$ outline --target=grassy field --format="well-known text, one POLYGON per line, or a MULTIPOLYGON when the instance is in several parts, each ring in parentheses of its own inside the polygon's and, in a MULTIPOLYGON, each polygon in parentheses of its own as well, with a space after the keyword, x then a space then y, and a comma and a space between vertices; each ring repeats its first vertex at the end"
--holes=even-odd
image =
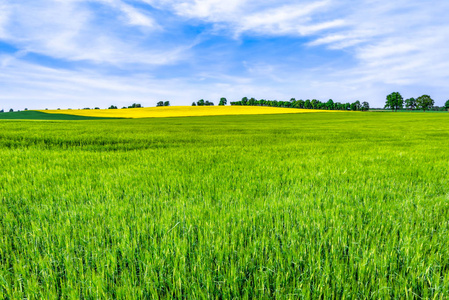
POLYGON ((313 299, 405 299, 447 299, 449 289, 449 114, 363 113, 311 113, 301 114, 115 120, 58 121, 33 121, 3 120, 0 126, 0 299, 107 299, 153 299, 168 298, 203 299, 313 299))
POLYGON ((7 119, 14 120, 22 119, 35 120, 86 120, 101 119, 105 119, 105 117, 91 117, 87 116, 73 115, 57 113, 47 113, 40 111, 21 111, 19 112, 10 112, 0 113, 0 120, 9 120, 7 119))
MULTIPOLYGON (((40 111, 49 114, 67 114, 80 116, 95 117, 129 118, 150 118, 173 117, 209 116, 236 115, 243 115, 290 114, 318 112, 317 110, 307 109, 298 109, 271 107, 250 106, 171 106, 167 107, 152 107, 140 108, 118 109, 84 110, 52 110, 40 111)), ((331 111, 321 110, 319 112, 330 113, 334 113, 338 111, 331 111)))

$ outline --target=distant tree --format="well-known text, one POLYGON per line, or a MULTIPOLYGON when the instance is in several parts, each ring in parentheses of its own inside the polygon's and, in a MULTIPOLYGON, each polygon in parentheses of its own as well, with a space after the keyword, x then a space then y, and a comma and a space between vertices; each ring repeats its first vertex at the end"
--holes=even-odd
POLYGON ((312 108, 311 101, 308 99, 307 99, 304 104, 304 108, 307 109, 311 109, 312 108))
POLYGON ((356 111, 360 111, 362 106, 361 105, 360 101, 358 100, 356 101, 355 102, 351 104, 351 110, 356 111))
POLYGON ((223 97, 220 99, 220 100, 218 105, 221 106, 223 106, 227 104, 227 99, 223 97))
POLYGON ((164 102, 163 101, 159 101, 156 105, 156 107, 160 107, 164 106, 164 102))
POLYGON ((12 108, 8 111, 10 112, 14 112, 14 110, 12 108))
POLYGON ((386 97, 386 101, 385 108, 389 108, 395 111, 404 107, 403 106, 404 101, 402 95, 398 92, 393 92, 386 97))
POLYGON ((26 111, 28 111, 28 108, 23 109, 26 111))
POLYGON ((241 105, 247 105, 248 99, 247 97, 243 97, 241 101, 241 105))
POLYGON ((428 95, 422 95, 416 99, 416 104, 418 108, 423 110, 424 111, 431 109, 434 105, 434 100, 428 95))
POLYGON ((170 102, 169 101, 165 101, 164 104, 164 106, 170 106, 170 102))
POLYGON ((142 107, 141 104, 135 103, 131 104, 133 105, 128 106, 128 108, 141 108, 142 107))
POLYGON ((297 100, 294 105, 295 108, 304 108, 304 100, 300 99, 301 100, 297 100))
POLYGON ((326 103, 325 107, 327 108, 325 109, 332 110, 333 110, 335 106, 334 101, 331 99, 329 99, 326 103))
POLYGON ((204 104, 206 106, 214 106, 214 103, 210 101, 205 101, 204 104))
POLYGON ((124 106, 123 108, 122 106, 122 109, 126 109, 128 108, 124 106))
POLYGON ((362 111, 369 111, 370 107, 368 102, 364 101, 366 102, 362 102, 362 111))
POLYGON ((98 107, 93 108, 96 110, 97 110, 101 109, 98 107))
POLYGON ((445 103, 445 104, 444 108, 449 110, 449 101, 448 99, 445 103))
POLYGON ((197 101, 197 105, 200 106, 204 106, 205 104, 205 103, 204 99, 199 99, 201 100, 197 101))
POLYGON ((405 104, 407 109, 414 110, 416 107, 416 99, 412 97, 413 98, 410 98, 405 100, 405 104))
POLYGON ((107 109, 117 109, 117 106, 112 105, 107 109))
POLYGON ((191 106, 196 106, 196 103, 194 102, 193 101, 191 106))
POLYGON ((2 109, 1 108, 0 113, 4 113, 4 110, 2 109))

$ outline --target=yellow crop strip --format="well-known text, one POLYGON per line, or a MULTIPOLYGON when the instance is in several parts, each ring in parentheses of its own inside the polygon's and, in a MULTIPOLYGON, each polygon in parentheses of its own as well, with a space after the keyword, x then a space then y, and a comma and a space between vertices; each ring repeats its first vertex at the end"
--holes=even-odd
POLYGON ((83 110, 45 110, 40 112, 55 114, 65 114, 90 117, 128 118, 151 118, 174 117, 205 116, 234 115, 250 115, 273 114, 283 114, 327 112, 337 112, 335 111, 303 109, 282 108, 272 107, 242 106, 174 106, 168 107, 155 107, 139 108, 117 109, 83 110))

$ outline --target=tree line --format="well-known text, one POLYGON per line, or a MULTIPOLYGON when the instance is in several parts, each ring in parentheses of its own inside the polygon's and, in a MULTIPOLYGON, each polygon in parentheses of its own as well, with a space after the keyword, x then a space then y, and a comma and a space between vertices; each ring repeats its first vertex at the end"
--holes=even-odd
MULTIPOLYGON (((141 104, 137 103, 133 103, 133 104, 127 107, 125 106, 122 107, 122 109, 133 108, 143 108, 143 106, 141 104)), ((114 105, 110 105, 112 106, 108 107, 108 109, 118 109, 118 107, 114 105)))
POLYGON ((332 110, 361 111, 368 111, 370 107, 369 103, 365 101, 361 102, 358 100, 352 103, 347 103, 335 102, 331 99, 325 102, 315 99, 310 100, 310 99, 305 100, 292 98, 288 101, 268 100, 262 99, 258 100, 254 98, 243 97, 241 101, 230 102, 231 105, 242 106, 259 106, 280 107, 289 108, 312 109, 332 110))
MULTIPOLYGON (((316 99, 309 99, 305 100, 292 98, 288 101, 268 100, 262 99, 258 100, 254 98, 243 97, 240 101, 229 102, 231 106, 264 106, 290 108, 315 109, 352 111, 366 111, 370 110, 370 106, 368 102, 361 102, 358 100, 352 103, 346 102, 348 103, 335 102, 331 99, 325 102, 322 102, 316 99)), ((425 111, 430 110, 449 110, 449 99, 445 103, 443 107, 435 106, 435 101, 428 95, 423 95, 416 98, 409 98, 404 100, 403 96, 398 92, 394 92, 388 95, 387 95, 384 109, 390 109, 394 111, 405 109, 410 110, 421 110, 425 111)), ((214 106, 214 102, 202 99, 201 99, 196 102, 192 102, 192 106, 214 106)), ((170 106, 170 101, 159 101, 156 105, 157 107, 170 106)), ((142 108, 143 106, 138 103, 133 103, 132 105, 122 107, 122 109, 131 108, 142 108)), ((226 106, 228 102, 225 97, 221 97, 218 106, 226 106)), ((112 105, 107 109, 118 109, 116 105, 112 105)), ((0 109, 0 113, 4 113, 4 109, 0 109)), ((13 112, 14 110, 10 108, 9 112, 13 112)), ((98 106, 93 109, 100 109, 98 106)), ((86 107, 85 109, 92 109, 86 107)))
POLYGON ((386 101, 384 109, 391 109, 395 111, 403 109, 405 104, 406 110, 421 110, 425 111, 433 109, 438 110, 449 109, 449 100, 446 101, 443 107, 439 107, 435 106, 435 101, 428 95, 424 95, 420 96, 416 99, 412 97, 404 100, 403 96, 398 92, 394 92, 386 96, 386 101))

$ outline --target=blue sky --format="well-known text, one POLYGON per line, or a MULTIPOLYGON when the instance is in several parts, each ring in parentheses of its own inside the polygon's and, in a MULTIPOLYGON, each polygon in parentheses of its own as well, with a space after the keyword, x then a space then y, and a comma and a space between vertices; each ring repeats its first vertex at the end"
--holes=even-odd
POLYGON ((0 109, 76 108, 113 105, 122 106, 136 102, 146 106, 153 106, 160 100, 169 100, 174 105, 188 105, 201 98, 217 103, 222 95, 232 102, 245 96, 268 99, 287 100, 291 98, 343 101, 369 101, 372 107, 382 107, 389 92, 398 91, 406 98, 428 94, 441 106, 449 97, 449 0, 397 0, 393 1, 379 0, 310 0, 306 1, 280 0, 276 1, 260 0, 64 0, 0 0, 0 109))

